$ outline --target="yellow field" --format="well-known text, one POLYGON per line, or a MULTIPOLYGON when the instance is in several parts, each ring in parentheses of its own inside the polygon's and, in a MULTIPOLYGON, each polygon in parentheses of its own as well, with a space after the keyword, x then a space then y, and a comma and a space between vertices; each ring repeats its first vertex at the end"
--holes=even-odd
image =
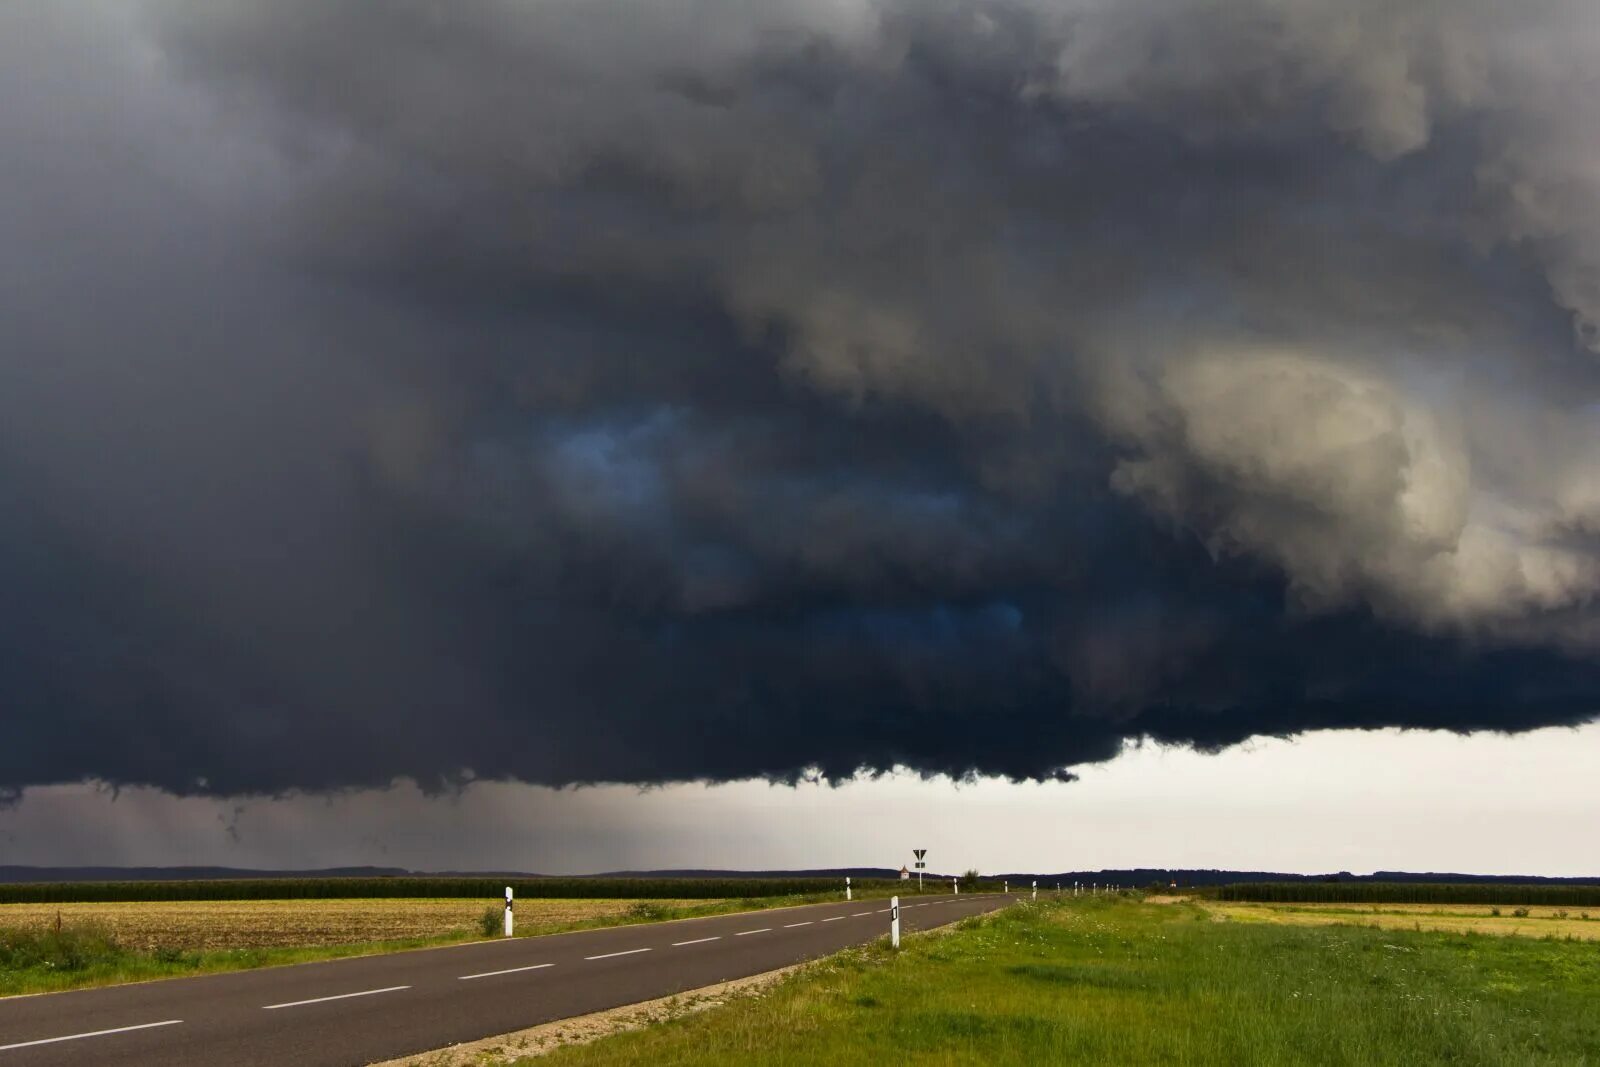
POLYGON ((1348 904, 1220 902, 1196 899, 1189 901, 1203 907, 1217 920, 1315 925, 1358 925, 1384 929, 1415 929, 1461 933, 1472 932, 1506 935, 1600 940, 1600 909, 1528 907, 1526 916, 1513 915, 1516 906, 1500 905, 1497 917, 1489 905, 1405 904, 1360 905, 1348 904))
MULTIPOLYGON (((0 904, 0 928, 53 925, 58 914, 63 925, 94 923, 110 930, 128 948, 220 949, 334 945, 371 941, 444 936, 455 931, 474 929, 486 907, 499 907, 496 901, 464 899, 376 899, 372 900, 297 900, 35 904, 0 904)), ((515 904, 519 934, 590 919, 623 916, 640 901, 621 899, 523 899, 515 904)), ((667 907, 711 904, 715 901, 650 901, 667 907)))

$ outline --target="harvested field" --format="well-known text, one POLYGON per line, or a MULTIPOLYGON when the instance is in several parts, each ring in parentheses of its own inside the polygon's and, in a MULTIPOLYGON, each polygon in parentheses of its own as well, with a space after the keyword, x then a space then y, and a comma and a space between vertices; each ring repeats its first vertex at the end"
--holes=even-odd
POLYGON ((1328 925, 1352 925, 1383 929, 1395 929, 1600 940, 1600 909, 1469 905, 1405 904, 1360 905, 1346 904, 1270 904, 1195 900, 1215 918, 1233 921, 1317 926, 1328 925))
MULTIPOLYGON (((340 900, 292 900, 30 904, 0 904, 0 928, 37 928, 54 924, 58 915, 65 926, 95 925, 109 931, 124 947, 137 950, 199 950, 323 946, 375 941, 438 937, 474 929, 485 908, 499 906, 499 901, 463 899, 386 899, 340 900)), ((517 901, 517 929, 523 934, 582 921, 625 916, 640 903, 633 899, 531 899, 517 901)), ((716 902, 704 900, 651 901, 663 907, 708 905, 716 902)))

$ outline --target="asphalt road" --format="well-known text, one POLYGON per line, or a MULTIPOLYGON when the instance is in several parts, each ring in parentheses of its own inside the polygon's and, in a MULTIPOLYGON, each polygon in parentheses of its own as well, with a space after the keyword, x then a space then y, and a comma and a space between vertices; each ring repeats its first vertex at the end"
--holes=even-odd
MULTIPOLYGON (((209 1067, 356 1065, 396 1058, 759 973, 822 956, 888 934, 888 900, 871 899, 527 938, 504 939, 423 950, 0 1000, 0 1067, 30 1067, 83 1063, 209 1067)), ((901 898, 902 932, 925 929, 1002 907, 1018 896, 912 894, 901 898)))

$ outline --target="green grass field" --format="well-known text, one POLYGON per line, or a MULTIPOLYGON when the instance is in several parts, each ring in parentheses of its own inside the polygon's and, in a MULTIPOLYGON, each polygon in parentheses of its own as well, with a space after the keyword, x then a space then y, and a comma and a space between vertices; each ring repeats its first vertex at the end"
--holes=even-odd
POLYGON ((606 1064, 935 1064, 1256 1065, 1600 1065, 1600 945, 1591 942, 1324 926, 1308 927, 1216 921, 1196 906, 1081 899, 1019 906, 991 918, 963 921, 953 933, 911 937, 898 955, 881 945, 846 953, 797 975, 764 996, 524 1062, 559 1067, 606 1064))

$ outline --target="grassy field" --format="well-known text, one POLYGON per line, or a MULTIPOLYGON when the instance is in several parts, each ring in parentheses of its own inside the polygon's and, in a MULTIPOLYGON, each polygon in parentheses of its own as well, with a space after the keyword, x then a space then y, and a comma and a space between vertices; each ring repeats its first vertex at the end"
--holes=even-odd
POLYGON ((1600 1065, 1600 947, 1590 942, 1264 922, 1219 922, 1200 905, 1083 898, 1015 907, 990 918, 964 921, 952 933, 909 938, 898 956, 882 945, 845 953, 782 983, 764 996, 529 1061, 548 1067, 674 1063, 779 1065, 916 1063, 966 1065, 1071 1063, 1224 1067, 1243 1065, 1600 1065))
MULTIPOLYGON (((502 905, 496 901, 447 899, 345 900, 302 900, 24 904, 0 904, 0 996, 4 996, 232 970, 442 945, 495 935, 501 927, 502 905)), ((516 929, 519 936, 755 910, 840 899, 841 894, 833 892, 727 900, 625 900, 519 899, 516 929)), ((856 897, 889 895, 876 890, 856 897)))
POLYGON ((1280 923, 1303 925, 1357 925, 1380 929, 1430 930, 1448 932, 1600 940, 1600 909, 1592 910, 1529 906, 1438 905, 1270 904, 1196 901, 1214 917, 1230 921, 1280 923))

